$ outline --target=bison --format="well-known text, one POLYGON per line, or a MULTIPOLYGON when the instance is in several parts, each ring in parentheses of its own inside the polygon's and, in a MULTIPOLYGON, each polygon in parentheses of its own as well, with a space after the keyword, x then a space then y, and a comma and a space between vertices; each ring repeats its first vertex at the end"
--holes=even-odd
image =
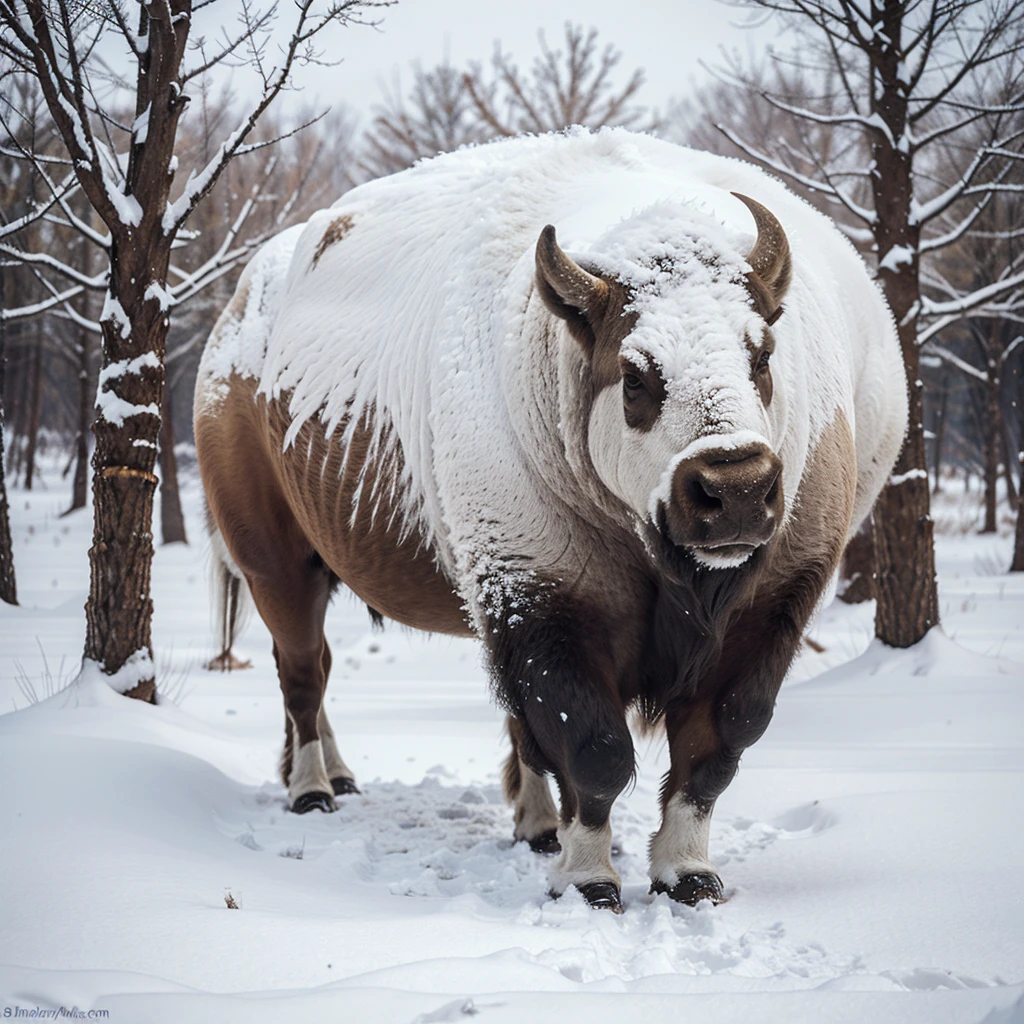
POLYGON ((294 812, 335 809, 334 795, 357 791, 323 709, 331 658, 323 627, 326 607, 340 579, 380 617, 428 631, 481 638, 496 699, 507 714, 512 749, 503 774, 518 839, 552 853, 548 879, 555 896, 575 885, 591 905, 621 911, 620 879, 610 861, 610 808, 636 770, 628 715, 664 725, 672 763, 661 790, 662 822, 650 844, 651 889, 684 903, 723 899, 722 881, 708 857, 709 820, 744 751, 762 735, 809 618, 834 576, 845 543, 869 511, 898 454, 908 416, 905 379, 892 315, 856 252, 827 218, 750 165, 618 129, 513 139, 448 154, 360 187, 264 247, 250 263, 204 350, 195 403, 195 441, 223 578, 226 649, 230 649, 243 580, 270 631, 287 715, 282 774, 294 812), (552 801, 546 775, 555 778, 561 807, 552 801))

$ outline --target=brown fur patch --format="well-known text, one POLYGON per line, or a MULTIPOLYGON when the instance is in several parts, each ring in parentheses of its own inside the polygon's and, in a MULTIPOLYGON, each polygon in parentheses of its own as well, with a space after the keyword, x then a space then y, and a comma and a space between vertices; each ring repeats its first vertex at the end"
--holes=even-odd
POLYGON ((196 444, 211 512, 236 563, 248 577, 259 576, 262 587, 272 591, 285 540, 295 559, 317 559, 370 606, 388 617, 414 628, 462 636, 473 635, 462 609, 462 603, 417 530, 402 537, 397 493, 390 485, 401 473, 401 448, 395 448, 388 466, 367 464, 373 435, 370 424, 355 430, 347 449, 341 441, 342 429, 328 438, 317 420, 305 422, 294 445, 282 452, 284 436, 290 422, 286 400, 269 402, 255 395, 255 381, 235 377, 230 380, 229 393, 214 416, 199 416, 196 425, 196 444))
POLYGON ((352 214, 346 213, 333 220, 325 230, 317 247, 312 262, 312 268, 316 267, 320 259, 329 247, 343 240, 351 230, 354 225, 354 219, 352 214))

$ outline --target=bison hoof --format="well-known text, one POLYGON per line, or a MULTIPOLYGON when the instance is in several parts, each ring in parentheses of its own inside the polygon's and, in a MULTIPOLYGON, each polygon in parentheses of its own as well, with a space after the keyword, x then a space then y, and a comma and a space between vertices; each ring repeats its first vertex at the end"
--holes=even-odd
POLYGON ((535 853, 544 854, 556 854, 562 851, 557 836, 557 832, 554 828, 541 833, 534 837, 528 840, 529 846, 535 853))
POLYGON ((304 814, 314 810, 319 810, 325 813, 330 813, 337 809, 333 798, 330 794, 320 791, 312 791, 301 795, 292 803, 291 811, 296 814, 304 814))
POLYGON ((619 887, 615 883, 606 881, 598 881, 577 886, 579 891, 589 905, 596 909, 605 909, 617 914, 622 914, 624 910, 621 900, 619 887))
POLYGON ((361 792, 352 778, 346 777, 337 777, 331 780, 334 794, 338 796, 353 794, 359 794, 361 792))
POLYGON ((651 894, 667 893, 671 900, 692 906, 705 899, 709 899, 714 905, 726 902, 721 880, 715 874, 703 872, 682 876, 676 885, 671 887, 659 881, 653 881, 650 890, 651 894))

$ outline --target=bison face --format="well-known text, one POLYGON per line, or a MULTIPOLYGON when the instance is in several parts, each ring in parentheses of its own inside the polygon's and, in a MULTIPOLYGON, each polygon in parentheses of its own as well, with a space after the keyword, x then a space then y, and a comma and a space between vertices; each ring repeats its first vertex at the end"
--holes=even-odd
POLYGON ((736 568, 773 536, 784 516, 782 464, 772 447, 774 382, 770 362, 776 347, 771 325, 778 319, 791 272, 788 243, 774 216, 751 200, 740 197, 755 215, 759 238, 745 260, 692 236, 659 249, 643 239, 644 224, 624 223, 607 248, 616 259, 595 259, 595 265, 617 265, 620 271, 593 273, 580 267, 558 247, 553 227, 546 228, 537 246, 537 286, 549 310, 565 322, 586 356, 590 380, 587 445, 591 462, 600 480, 671 550, 685 549, 699 562, 711 568, 736 568), (622 251, 641 253, 623 262, 622 251))

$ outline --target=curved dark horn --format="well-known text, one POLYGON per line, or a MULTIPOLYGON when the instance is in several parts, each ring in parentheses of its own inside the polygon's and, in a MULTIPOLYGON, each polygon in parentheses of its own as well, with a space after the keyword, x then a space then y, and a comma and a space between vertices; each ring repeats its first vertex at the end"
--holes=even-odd
POLYGON ((777 302, 781 300, 790 283, 792 268, 789 244, 782 226, 771 212, 761 204, 743 194, 732 192, 734 196, 746 205, 754 217, 758 232, 756 241, 746 260, 754 272, 772 292, 777 302))
POLYGON ((548 225, 543 230, 538 240, 535 253, 538 281, 542 286, 541 290, 546 302, 555 314, 565 317, 565 312, 552 307, 551 298, 556 298, 562 305, 590 316, 597 314, 607 300, 609 289, 607 282, 585 270, 573 261, 557 244, 555 227, 548 225))

